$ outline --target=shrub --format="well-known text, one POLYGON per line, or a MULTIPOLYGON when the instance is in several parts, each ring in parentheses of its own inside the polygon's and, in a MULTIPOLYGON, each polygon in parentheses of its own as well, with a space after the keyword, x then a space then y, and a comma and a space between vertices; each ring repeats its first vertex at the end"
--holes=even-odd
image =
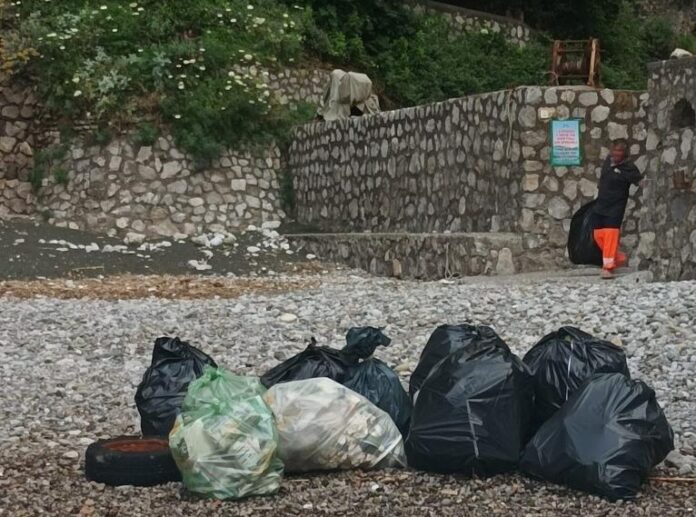
POLYGON ((154 144, 159 134, 159 131, 157 127, 151 123, 147 122, 141 122, 136 128, 132 136, 133 143, 137 146, 150 146, 154 144))
POLYGON ((125 2, 118 0, 86 0, 82 2, 47 2, 43 0, 25 0, 13 4, 3 17, 7 24, 12 23, 18 38, 29 43, 40 55, 22 66, 22 73, 32 78, 44 103, 59 118, 86 119, 103 127, 123 128, 144 115, 155 114, 170 126, 177 141, 184 149, 205 160, 223 145, 254 142, 275 131, 279 121, 284 119, 265 85, 260 68, 292 63, 301 55, 307 13, 297 8, 287 8, 274 0, 204 0, 193 2, 182 0, 125 2))

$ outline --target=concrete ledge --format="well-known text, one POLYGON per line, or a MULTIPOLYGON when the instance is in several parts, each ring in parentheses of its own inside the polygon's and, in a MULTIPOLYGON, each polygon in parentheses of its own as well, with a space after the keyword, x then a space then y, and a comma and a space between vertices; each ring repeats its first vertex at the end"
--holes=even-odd
POLYGON ((510 233, 329 233, 325 234, 295 234, 285 236, 296 244, 301 244, 307 252, 317 255, 320 259, 345 264, 351 267, 363 269, 374 275, 433 280, 445 278, 481 275, 509 275, 521 272, 539 271, 545 268, 543 262, 530 255, 530 251, 525 249, 522 235, 510 233))

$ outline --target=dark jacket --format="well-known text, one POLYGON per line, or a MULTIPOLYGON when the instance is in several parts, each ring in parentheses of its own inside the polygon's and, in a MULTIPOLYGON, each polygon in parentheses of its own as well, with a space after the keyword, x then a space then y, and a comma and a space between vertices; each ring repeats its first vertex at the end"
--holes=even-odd
POLYGON ((630 189, 631 184, 638 185, 642 179, 642 175, 633 162, 625 161, 617 165, 612 165, 610 157, 607 157, 602 167, 601 176, 599 181, 598 196, 594 211, 598 215, 618 221, 620 223, 623 219, 629 197, 630 189))

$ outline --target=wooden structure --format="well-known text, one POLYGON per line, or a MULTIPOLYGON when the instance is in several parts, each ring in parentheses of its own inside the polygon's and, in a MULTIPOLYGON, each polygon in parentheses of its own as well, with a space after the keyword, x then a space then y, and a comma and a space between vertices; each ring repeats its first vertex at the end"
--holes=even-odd
POLYGON ((600 45, 599 40, 594 38, 587 40, 557 40, 553 42, 551 54, 550 85, 582 84, 592 87, 601 87, 600 72, 600 45))

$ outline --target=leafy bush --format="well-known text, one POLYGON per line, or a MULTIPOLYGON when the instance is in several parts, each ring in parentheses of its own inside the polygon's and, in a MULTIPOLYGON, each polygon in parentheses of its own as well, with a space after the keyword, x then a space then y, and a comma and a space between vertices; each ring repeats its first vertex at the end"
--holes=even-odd
POLYGON ((507 42, 501 34, 476 33, 452 35, 442 17, 428 16, 422 18, 419 29, 411 35, 394 40, 389 48, 375 57, 374 75, 382 79, 386 96, 397 104, 404 105, 420 104, 487 91, 493 91, 525 84, 538 84, 543 81, 548 58, 546 49, 535 43, 522 48, 507 42))
POLYGON ((359 67, 370 75, 387 101, 387 108, 418 104, 524 84, 535 84, 542 80, 547 64, 547 50, 536 43, 523 49, 507 42, 501 34, 467 33, 452 30, 442 16, 418 15, 403 2, 396 0, 331 0, 308 0, 313 12, 312 24, 308 26, 308 40, 311 50, 326 60, 359 67))
POLYGON ((132 136, 133 143, 137 146, 150 146, 154 144, 159 134, 158 128, 154 125, 148 122, 143 122, 138 125, 132 136))
POLYGON ((205 160, 222 146, 253 142, 273 134, 288 117, 274 103, 263 79, 261 68, 291 63, 301 56, 307 13, 298 8, 287 8, 274 0, 209 0, 192 2, 183 0, 125 2, 118 0, 51 1, 41 0, 22 0, 3 10, 4 24, 12 24, 19 39, 40 54, 22 67, 22 73, 32 78, 45 105, 59 117, 90 120, 98 125, 123 128, 144 115, 155 114, 168 124, 182 147, 205 160))

